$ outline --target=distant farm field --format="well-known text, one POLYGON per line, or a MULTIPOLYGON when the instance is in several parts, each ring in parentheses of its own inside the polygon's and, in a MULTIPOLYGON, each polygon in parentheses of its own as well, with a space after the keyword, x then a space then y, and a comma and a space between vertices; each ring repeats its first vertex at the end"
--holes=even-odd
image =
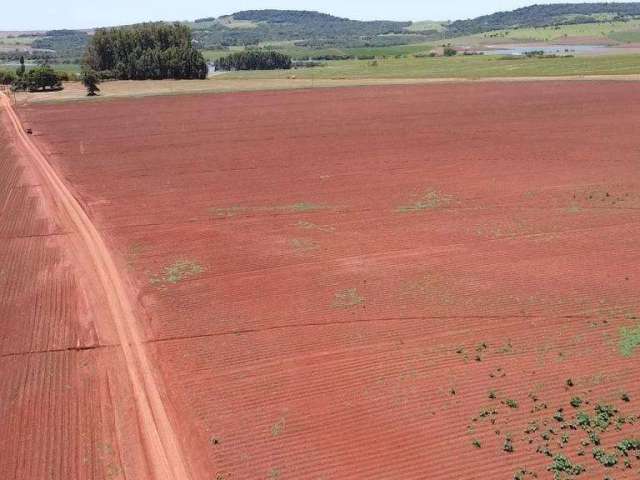
MULTIPOLYGON (((557 472, 580 471, 583 478, 635 479, 638 470, 640 387, 637 377, 640 354, 640 198, 638 82, 562 82, 550 81, 397 86, 143 98, 21 106, 20 113, 32 136, 107 241, 139 312, 137 318, 178 438, 194 479, 434 479, 553 478, 557 472)), ((15 452, 34 452, 32 472, 47 472, 49 479, 66 480, 74 467, 78 478, 118 478, 106 472, 137 479, 130 432, 109 440, 127 417, 93 392, 94 361, 120 351, 117 344, 98 352, 63 351, 70 358, 89 358, 60 370, 34 363, 40 375, 30 383, 18 375, 0 391, 12 414, 1 422, 0 472, 13 472, 15 452), (84 407, 99 412, 106 426, 92 437, 83 463, 46 470, 59 457, 61 442, 44 447, 32 442, 31 424, 37 416, 27 392, 53 392, 47 427, 55 432, 92 432, 92 425, 75 425, 72 407, 58 407, 70 381, 87 386, 84 407)), ((1 168, 14 158, 0 149, 1 168)), ((62 433, 56 437, 82 442, 82 436, 62 433)), ((11 276, 26 276, 10 263, 11 276)), ((19 196, 15 209, 30 205, 19 196)), ((4 252, 8 262, 17 246, 4 252)), ((105 380, 94 380, 106 394, 105 380)))
POLYGON ((242 78, 284 78, 293 75, 299 78, 469 78, 514 77, 636 74, 640 72, 640 55, 614 55, 547 58, 504 58, 493 55, 428 58, 418 58, 412 57, 379 59, 374 61, 368 60, 350 60, 329 62, 327 66, 286 71, 281 70, 271 71, 235 72, 222 75, 225 79, 242 78))

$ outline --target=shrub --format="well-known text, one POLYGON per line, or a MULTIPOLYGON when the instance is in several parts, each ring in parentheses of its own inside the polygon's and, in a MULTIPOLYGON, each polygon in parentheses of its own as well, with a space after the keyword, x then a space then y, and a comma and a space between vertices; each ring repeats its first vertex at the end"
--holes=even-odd
POLYGON ((449 57, 456 56, 458 52, 457 51, 456 49, 449 46, 445 47, 443 52, 444 56, 449 57))
POLYGON ((6 70, 0 70, 0 85, 9 85, 13 83, 14 83, 17 78, 16 74, 14 72, 6 70))
POLYGON ((14 82, 14 89, 19 90, 39 91, 61 89, 62 87, 60 78, 50 66, 44 65, 29 70, 22 78, 18 79, 14 82))
POLYGON ((59 81, 62 82, 67 82, 71 80, 71 78, 68 72, 62 71, 55 71, 56 76, 57 76, 59 81))

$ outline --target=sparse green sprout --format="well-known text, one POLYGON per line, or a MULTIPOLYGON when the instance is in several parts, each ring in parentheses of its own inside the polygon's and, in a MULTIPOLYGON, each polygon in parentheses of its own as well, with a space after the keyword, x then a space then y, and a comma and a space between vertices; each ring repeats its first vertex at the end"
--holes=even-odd
POLYGON ((572 379, 570 378, 566 380, 566 386, 569 387, 573 387, 574 385, 574 383, 572 379))
POLYGON ((491 407, 488 407, 481 410, 479 416, 482 418, 484 418, 492 416, 497 414, 497 410, 495 408, 491 407))
POLYGON ((534 433, 535 432, 539 429, 539 424, 538 426, 537 422, 530 422, 525 430, 525 433, 530 434, 534 433))
POLYGON ((568 434, 564 433, 561 438, 561 442, 562 444, 566 444, 568 443, 570 438, 568 434))
POLYGON ((548 407, 546 403, 542 402, 536 404, 533 410, 535 412, 540 412, 538 411, 546 410, 548 407))
POLYGON ((604 466, 607 467, 612 467, 616 465, 618 461, 616 454, 609 454, 604 450, 600 448, 593 448, 593 455, 594 459, 604 466))
POLYGON ((570 405, 575 408, 579 408, 583 403, 583 400, 579 397, 575 396, 577 397, 573 397, 570 402, 570 405))
POLYGON ((472 445, 476 448, 478 449, 482 448, 481 442, 477 439, 475 439, 472 441, 472 445))
POLYGON ((514 447, 512 439, 509 435, 505 439, 505 441, 503 447, 503 451, 510 453, 514 452, 514 447))
POLYGON ((600 436, 595 432, 589 432, 589 438, 592 444, 595 445, 600 445, 601 441, 600 436))
POLYGON ((564 422, 564 413, 562 409, 557 410, 553 416, 554 419, 559 422, 564 422))
POLYGON ((504 399, 504 404, 510 408, 515 409, 517 409, 519 406, 517 401, 512 399, 506 399, 505 401, 504 399))
POLYGON ((629 395, 625 392, 624 391, 621 395, 621 400, 625 402, 630 402, 631 399, 630 399, 629 395))
POLYGON ((534 472, 530 471, 526 469, 519 469, 514 475, 514 480, 525 480, 526 476, 530 476, 534 478, 537 478, 537 474, 534 472))
POLYGON ((537 453, 540 453, 546 456, 550 457, 554 456, 548 447, 549 446, 538 446, 536 450, 537 453))

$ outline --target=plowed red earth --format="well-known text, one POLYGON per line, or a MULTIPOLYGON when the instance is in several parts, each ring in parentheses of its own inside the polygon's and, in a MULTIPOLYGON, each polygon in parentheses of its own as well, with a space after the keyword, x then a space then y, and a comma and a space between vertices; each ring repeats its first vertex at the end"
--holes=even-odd
MULTIPOLYGON (((165 404, 188 464, 196 479, 509 479, 522 470, 553 479, 551 456, 563 455, 586 469, 579 478, 637 478, 640 460, 615 450, 619 440, 640 438, 640 363, 637 351, 640 278, 640 84, 613 81, 388 87, 153 98, 27 107, 20 113, 42 151, 80 203, 106 242, 124 278, 131 280, 128 296, 139 304, 136 321, 166 397, 165 404), (595 418, 595 406, 611 405, 619 411, 605 428, 571 425, 580 409, 595 418), (606 468, 594 458, 593 447, 616 455, 616 465, 606 468), (588 440, 588 430, 599 434, 601 447, 588 440), (577 409, 568 404, 576 396, 585 402, 577 409), (510 437, 514 452, 504 451, 510 437)), ((38 450, 26 433, 43 401, 19 393, 7 404, 8 381, 3 381, 3 405, 16 405, 10 421, 1 424, 4 453, 20 439, 21 450, 0 456, 3 471, 21 474, 26 461, 39 467, 85 448, 81 422, 96 421, 84 401, 75 425, 63 411, 50 409, 52 435, 68 435, 78 443, 38 450)), ((27 323, 3 322, 2 329, 26 345, 10 362, 22 362, 23 374, 58 382, 67 395, 81 396, 79 384, 66 389, 64 375, 78 375, 70 365, 96 352, 59 352, 60 370, 24 360, 65 340, 61 330, 34 318, 27 323)), ((85 469, 52 478, 142 478, 123 460, 115 473, 85 469)), ((52 297, 56 279, 41 276, 36 299, 52 297)), ((2 228, 19 223, 20 217, 2 216, 2 228)), ((119 442, 137 443, 131 432, 119 432, 119 442)), ((79 318, 64 317, 70 337, 79 318)), ((3 362, 4 379, 19 372, 3 362)), ((11 298, 9 316, 23 310, 11 298)), ((32 270, 39 255, 22 249, 34 258, 25 261, 32 270)), ((52 392, 53 383, 40 383, 41 392, 52 392)), ((112 451, 125 453, 124 443, 115 443, 112 451)), ((34 277, 28 269, 14 277, 34 277)), ((12 291, 2 277, 3 293, 12 291)), ((92 396, 100 389, 84 386, 92 396)))

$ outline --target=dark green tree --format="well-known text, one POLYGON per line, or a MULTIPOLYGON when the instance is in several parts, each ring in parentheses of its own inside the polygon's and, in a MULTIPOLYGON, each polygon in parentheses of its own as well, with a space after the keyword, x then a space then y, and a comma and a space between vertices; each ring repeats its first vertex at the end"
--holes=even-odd
POLYGON ((25 73, 25 61, 24 56, 20 56, 19 62, 20 64, 18 71, 18 76, 21 78, 23 78, 25 73))
POLYGON ((100 79, 96 71, 86 67, 82 71, 81 76, 81 80, 83 84, 87 90, 87 96, 95 96, 100 90, 98 86, 100 79))
POLYGON ((62 88, 60 79, 54 70, 48 66, 40 66, 30 70, 26 74, 26 86, 30 91, 34 91, 50 89, 57 89, 62 88))

